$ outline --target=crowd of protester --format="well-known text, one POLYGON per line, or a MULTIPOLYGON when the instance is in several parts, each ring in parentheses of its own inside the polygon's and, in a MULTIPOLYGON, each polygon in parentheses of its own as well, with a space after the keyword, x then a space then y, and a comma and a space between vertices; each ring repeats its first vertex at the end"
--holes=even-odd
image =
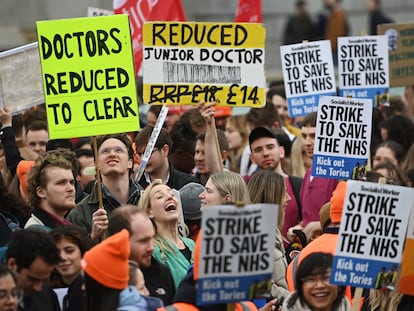
MULTIPOLYGON (((248 203, 272 203, 281 206, 276 225, 272 285, 266 294, 273 299, 260 310, 323 310, 350 310, 353 289, 328 284, 347 181, 311 176, 317 113, 312 113, 297 119, 288 117, 283 84, 268 89, 266 105, 262 108, 251 108, 245 115, 232 115, 231 110, 220 110, 212 102, 182 109, 180 113, 172 109, 169 125, 162 129, 141 178, 135 181, 135 173, 150 139, 160 109, 150 109, 139 132, 104 135, 95 139, 48 140, 47 127, 32 124, 46 124, 45 107, 37 106, 22 114, 13 116, 6 108, 0 108, 2 153, 0 186, 1 224, 0 310, 154 310, 172 305, 175 309, 224 310, 227 305, 196 306, 196 298, 201 237, 201 211, 211 205, 241 202, 248 203), (310 293, 313 287, 329 293, 322 306, 310 293), (292 273, 291 264, 298 257, 299 267, 292 273), (95 180, 97 171, 101 181, 95 180), (92 150, 95 143, 97 154, 92 150)), ((374 108, 370 161, 354 178, 367 182, 383 177, 391 184, 409 187, 413 186, 413 165, 414 136, 412 87, 406 87, 406 92, 399 100, 374 108)), ((385 293, 378 290, 365 291, 361 310, 408 310, 412 297, 398 293, 398 275, 392 283, 396 290, 385 293)), ((257 309, 248 300, 235 305, 242 310, 257 309)))

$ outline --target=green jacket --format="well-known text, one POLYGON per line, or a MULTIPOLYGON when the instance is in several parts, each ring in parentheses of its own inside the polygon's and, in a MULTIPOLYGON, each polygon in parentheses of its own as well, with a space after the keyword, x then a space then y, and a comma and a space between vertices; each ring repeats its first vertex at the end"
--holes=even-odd
MULTIPOLYGON (((161 250, 158 245, 154 245, 153 257, 160 262, 168 266, 171 272, 176 288, 177 288, 181 281, 186 275, 189 267, 193 262, 193 254, 190 262, 175 245, 166 239, 162 239, 174 250, 167 249, 161 250)), ((195 242, 190 239, 185 237, 181 237, 181 239, 189 250, 193 253, 195 242)))

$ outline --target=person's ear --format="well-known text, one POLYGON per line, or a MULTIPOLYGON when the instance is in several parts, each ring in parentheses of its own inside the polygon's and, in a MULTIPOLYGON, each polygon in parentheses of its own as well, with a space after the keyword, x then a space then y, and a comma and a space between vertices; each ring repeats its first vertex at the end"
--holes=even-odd
POLYGON ((46 196, 45 190, 42 188, 44 187, 38 186, 36 188, 36 193, 39 198, 44 199, 46 196))
POLYGON ((17 272, 17 265, 16 261, 14 257, 10 257, 7 261, 7 264, 8 268, 9 268, 15 272, 17 272))
POLYGON ((283 146, 279 146, 280 158, 284 158, 285 156, 285 148, 283 146))
POLYGON ((275 129, 281 128, 281 125, 279 121, 274 121, 273 126, 274 130, 275 129))
POLYGON ((168 144, 165 144, 161 149, 162 152, 164 157, 168 157, 169 153, 169 148, 168 144))

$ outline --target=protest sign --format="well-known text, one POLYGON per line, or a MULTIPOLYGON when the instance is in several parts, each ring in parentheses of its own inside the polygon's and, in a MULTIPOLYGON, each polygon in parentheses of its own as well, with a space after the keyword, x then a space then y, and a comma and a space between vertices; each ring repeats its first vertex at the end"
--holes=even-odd
POLYGON ((44 103, 44 97, 43 93, 41 69, 37 42, 29 44, 6 51, 0 53, 0 90, 2 95, 0 99, 1 105, 6 107, 14 114, 28 109, 36 105, 44 103))
POLYGON ((278 206, 270 204, 258 204, 239 207, 228 205, 206 207, 202 212, 202 236, 197 297, 197 305, 225 303, 261 298, 262 291, 267 292, 272 273, 275 242, 275 236, 278 213, 278 206))
POLYGON ((112 15, 115 13, 111 10, 104 9, 93 7, 88 7, 87 14, 88 17, 97 16, 105 16, 112 15))
POLYGON ((265 30, 263 25, 251 23, 189 23, 156 22, 144 24, 144 33, 143 94, 144 102, 150 104, 165 104, 169 105, 196 104, 201 101, 210 102, 214 101, 219 105, 262 107, 265 103, 265 89, 264 58, 265 30))
POLYGON ((403 256, 401 268, 400 283, 399 292, 409 295, 414 295, 414 285, 413 287, 414 281, 414 212, 412 204, 411 209, 410 217, 408 225, 407 234, 403 256))
POLYGON ((361 36, 359 37, 342 37, 338 38, 338 76, 339 80, 340 96, 344 97, 361 98, 367 98, 372 99, 374 108, 381 105, 389 105, 389 83, 388 44, 386 36, 361 36))
POLYGON ((312 168, 312 176, 320 176, 329 178, 346 179, 360 179, 364 176, 370 150, 372 107, 371 99, 346 98, 342 97, 323 96, 319 98, 317 123, 315 137, 314 152, 312 168))
POLYGON ((389 58, 390 86, 394 87, 410 85, 414 85, 414 66, 413 62, 414 58, 414 23, 397 23, 393 24, 382 24, 377 26, 377 32, 382 35, 386 35, 388 44, 389 58))
POLYGON ((38 38, 49 131, 50 139, 91 136, 123 132, 135 131, 139 129, 138 106, 137 102, 129 24, 127 15, 106 16, 37 22, 38 38))
POLYGON ((280 47, 283 76, 287 101, 288 101, 288 113, 290 117, 302 116, 312 112, 317 111, 318 100, 321 95, 336 95, 336 85, 330 40, 323 40, 314 42, 286 45, 280 47))
POLYGON ((414 201, 414 193, 410 188, 397 186, 356 181, 348 181, 346 198, 343 209, 336 252, 334 258, 330 282, 331 284, 346 285, 362 288, 393 289, 397 275, 398 268, 400 263, 409 214, 414 201))

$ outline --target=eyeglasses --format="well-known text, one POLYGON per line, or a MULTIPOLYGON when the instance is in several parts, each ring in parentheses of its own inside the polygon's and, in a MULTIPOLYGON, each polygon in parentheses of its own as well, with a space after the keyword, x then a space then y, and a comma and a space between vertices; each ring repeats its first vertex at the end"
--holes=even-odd
MULTIPOLYGON (((138 152, 137 150, 136 154, 140 157, 144 157, 143 156, 145 152, 145 149, 143 152, 138 152)), ((154 147, 151 153, 151 155, 155 152, 159 150, 157 147, 154 147)))
POLYGON ((21 299, 23 295, 23 290, 21 289, 14 289, 10 291, 4 290, 0 290, 0 300, 5 299, 9 296, 11 295, 12 297, 17 299, 21 299))
POLYGON ((305 285, 307 287, 313 287, 319 282, 320 282, 325 285, 329 284, 329 282, 331 274, 329 273, 330 274, 325 274, 317 276, 318 275, 313 275, 306 277, 302 279, 303 285, 305 285))
POLYGON ((112 152, 110 151, 114 151, 115 154, 119 155, 127 153, 127 151, 124 147, 118 146, 114 146, 116 147, 108 147, 102 148, 99 152, 100 155, 108 155, 112 152))

